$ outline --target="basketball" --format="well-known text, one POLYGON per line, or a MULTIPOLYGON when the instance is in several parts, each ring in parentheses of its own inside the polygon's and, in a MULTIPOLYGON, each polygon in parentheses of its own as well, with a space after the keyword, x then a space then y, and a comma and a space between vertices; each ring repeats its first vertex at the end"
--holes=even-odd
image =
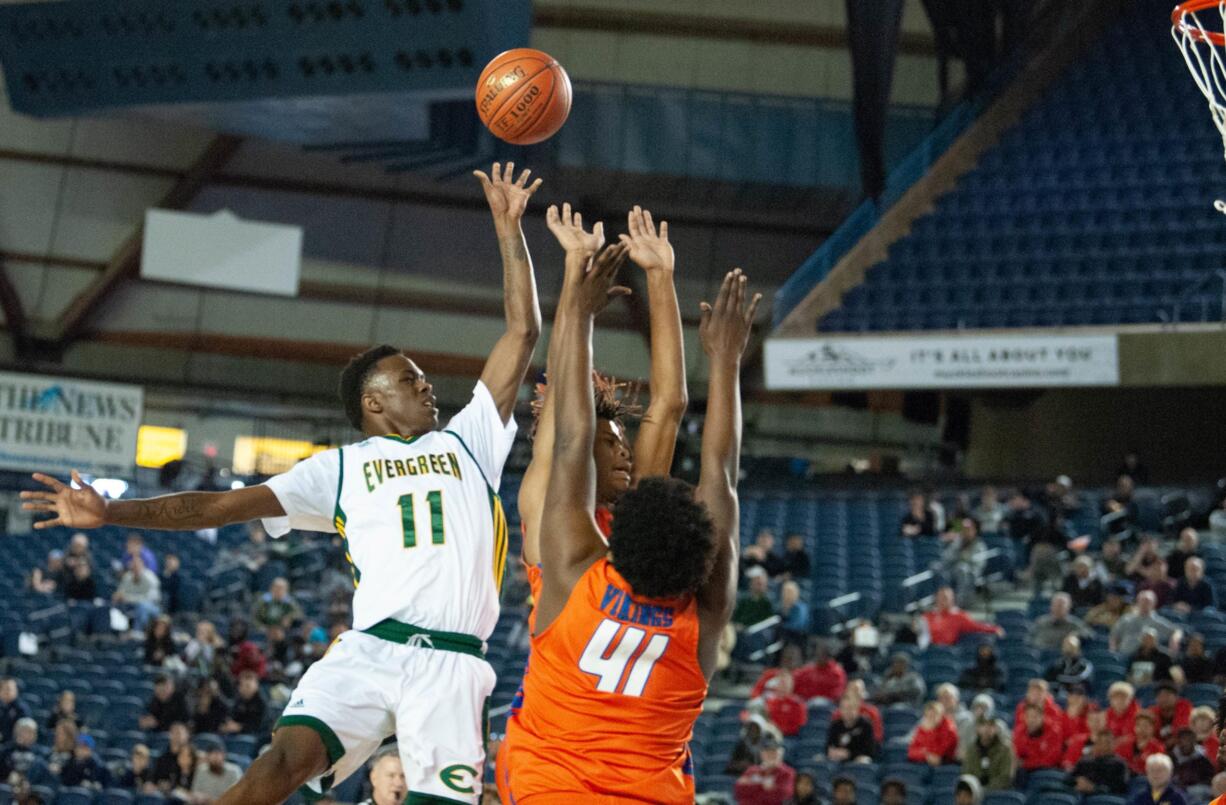
POLYGON ((568 119, 572 100, 572 90, 569 76, 557 61, 543 51, 527 48, 507 50, 493 59, 483 71, 476 87, 475 100, 478 113, 485 126, 498 138, 515 145, 532 145, 543 141, 554 135, 568 119))

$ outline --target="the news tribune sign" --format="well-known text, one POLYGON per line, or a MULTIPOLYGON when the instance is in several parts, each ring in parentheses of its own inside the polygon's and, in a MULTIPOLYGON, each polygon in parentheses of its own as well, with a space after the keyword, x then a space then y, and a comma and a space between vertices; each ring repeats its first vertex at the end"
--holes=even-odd
POLYGON ((62 474, 71 469, 94 475, 113 475, 130 476, 133 470, 138 429, 143 415, 143 389, 138 386, 94 382, 58 377, 0 372, 0 468, 25 471, 38 470, 62 474))

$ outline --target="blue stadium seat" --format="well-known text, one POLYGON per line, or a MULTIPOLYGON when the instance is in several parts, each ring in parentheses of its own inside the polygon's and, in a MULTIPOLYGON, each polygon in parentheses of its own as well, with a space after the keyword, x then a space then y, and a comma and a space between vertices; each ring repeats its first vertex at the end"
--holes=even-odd
POLYGON ((69 787, 60 790, 54 801, 56 805, 93 805, 94 799, 94 793, 91 789, 80 787, 69 787))

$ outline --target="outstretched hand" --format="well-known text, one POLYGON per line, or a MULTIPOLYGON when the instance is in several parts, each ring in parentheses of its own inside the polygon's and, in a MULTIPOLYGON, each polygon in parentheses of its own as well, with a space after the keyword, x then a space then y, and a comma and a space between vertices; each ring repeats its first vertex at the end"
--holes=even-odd
POLYGON ((618 273, 627 261, 628 249, 623 243, 608 246, 598 253, 579 281, 577 289, 580 308, 585 314, 594 316, 603 311, 614 298, 631 295, 632 291, 629 287, 612 285, 618 273))
POLYGON ((739 360, 745 350, 762 294, 756 293, 746 304, 747 288, 747 278, 739 268, 726 274, 714 305, 706 302, 701 303, 700 339, 706 354, 711 358, 723 357, 739 360))
POLYGON ((72 481, 80 488, 74 488, 53 477, 37 472, 32 477, 51 491, 22 491, 19 497, 26 502, 22 506, 23 510, 53 515, 52 518, 35 522, 33 527, 40 529, 58 526, 87 529, 102 526, 105 520, 106 503, 100 494, 82 480, 75 469, 71 473, 72 481))
POLYGON ((619 235, 620 242, 628 245, 630 259, 643 269, 649 273, 657 271, 672 272, 675 264, 675 254, 668 237, 668 225, 665 220, 660 223, 658 233, 650 211, 636 205, 628 214, 628 234, 619 235))
POLYGON ((480 181, 492 214, 496 220, 519 223, 526 209, 527 202, 542 184, 542 180, 538 179, 527 185, 532 170, 524 169, 518 180, 514 180, 514 162, 508 162, 504 170, 500 163, 494 162, 489 175, 479 170, 473 171, 473 175, 480 181))
POLYGON ((549 229, 567 254, 580 253, 590 256, 595 254, 605 243, 603 223, 597 222, 590 233, 584 230, 582 216, 578 211, 572 212, 570 203, 564 203, 560 212, 556 205, 552 205, 547 209, 546 220, 549 229))

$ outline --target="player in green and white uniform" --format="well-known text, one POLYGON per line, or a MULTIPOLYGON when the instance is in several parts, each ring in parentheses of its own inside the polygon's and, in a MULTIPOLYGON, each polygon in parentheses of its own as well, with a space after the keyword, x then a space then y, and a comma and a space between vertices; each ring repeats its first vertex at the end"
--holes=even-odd
POLYGON ((107 524, 186 531, 261 518, 275 537, 295 528, 341 534, 355 581, 354 624, 302 678, 277 726, 271 747, 217 803, 223 805, 279 804, 305 783, 317 794, 356 771, 388 735, 395 734, 406 775, 409 803, 479 802, 484 752, 483 710, 496 678, 484 655, 485 642, 496 624, 508 536, 506 519, 496 489, 517 428, 511 415, 540 331, 540 318, 533 273, 519 221, 539 181, 527 186, 528 172, 513 182, 513 164, 503 173, 496 163, 490 177, 478 172, 493 213, 503 258, 507 330, 492 351, 469 404, 440 431, 432 386, 414 362, 394 347, 376 347, 355 358, 341 375, 341 395, 349 420, 368 437, 364 441, 318 454, 262 485, 221 493, 183 493, 145 500, 105 501, 86 485, 76 490, 51 477, 36 475, 49 491, 23 493, 27 509, 55 515, 37 526, 95 527, 107 524))

